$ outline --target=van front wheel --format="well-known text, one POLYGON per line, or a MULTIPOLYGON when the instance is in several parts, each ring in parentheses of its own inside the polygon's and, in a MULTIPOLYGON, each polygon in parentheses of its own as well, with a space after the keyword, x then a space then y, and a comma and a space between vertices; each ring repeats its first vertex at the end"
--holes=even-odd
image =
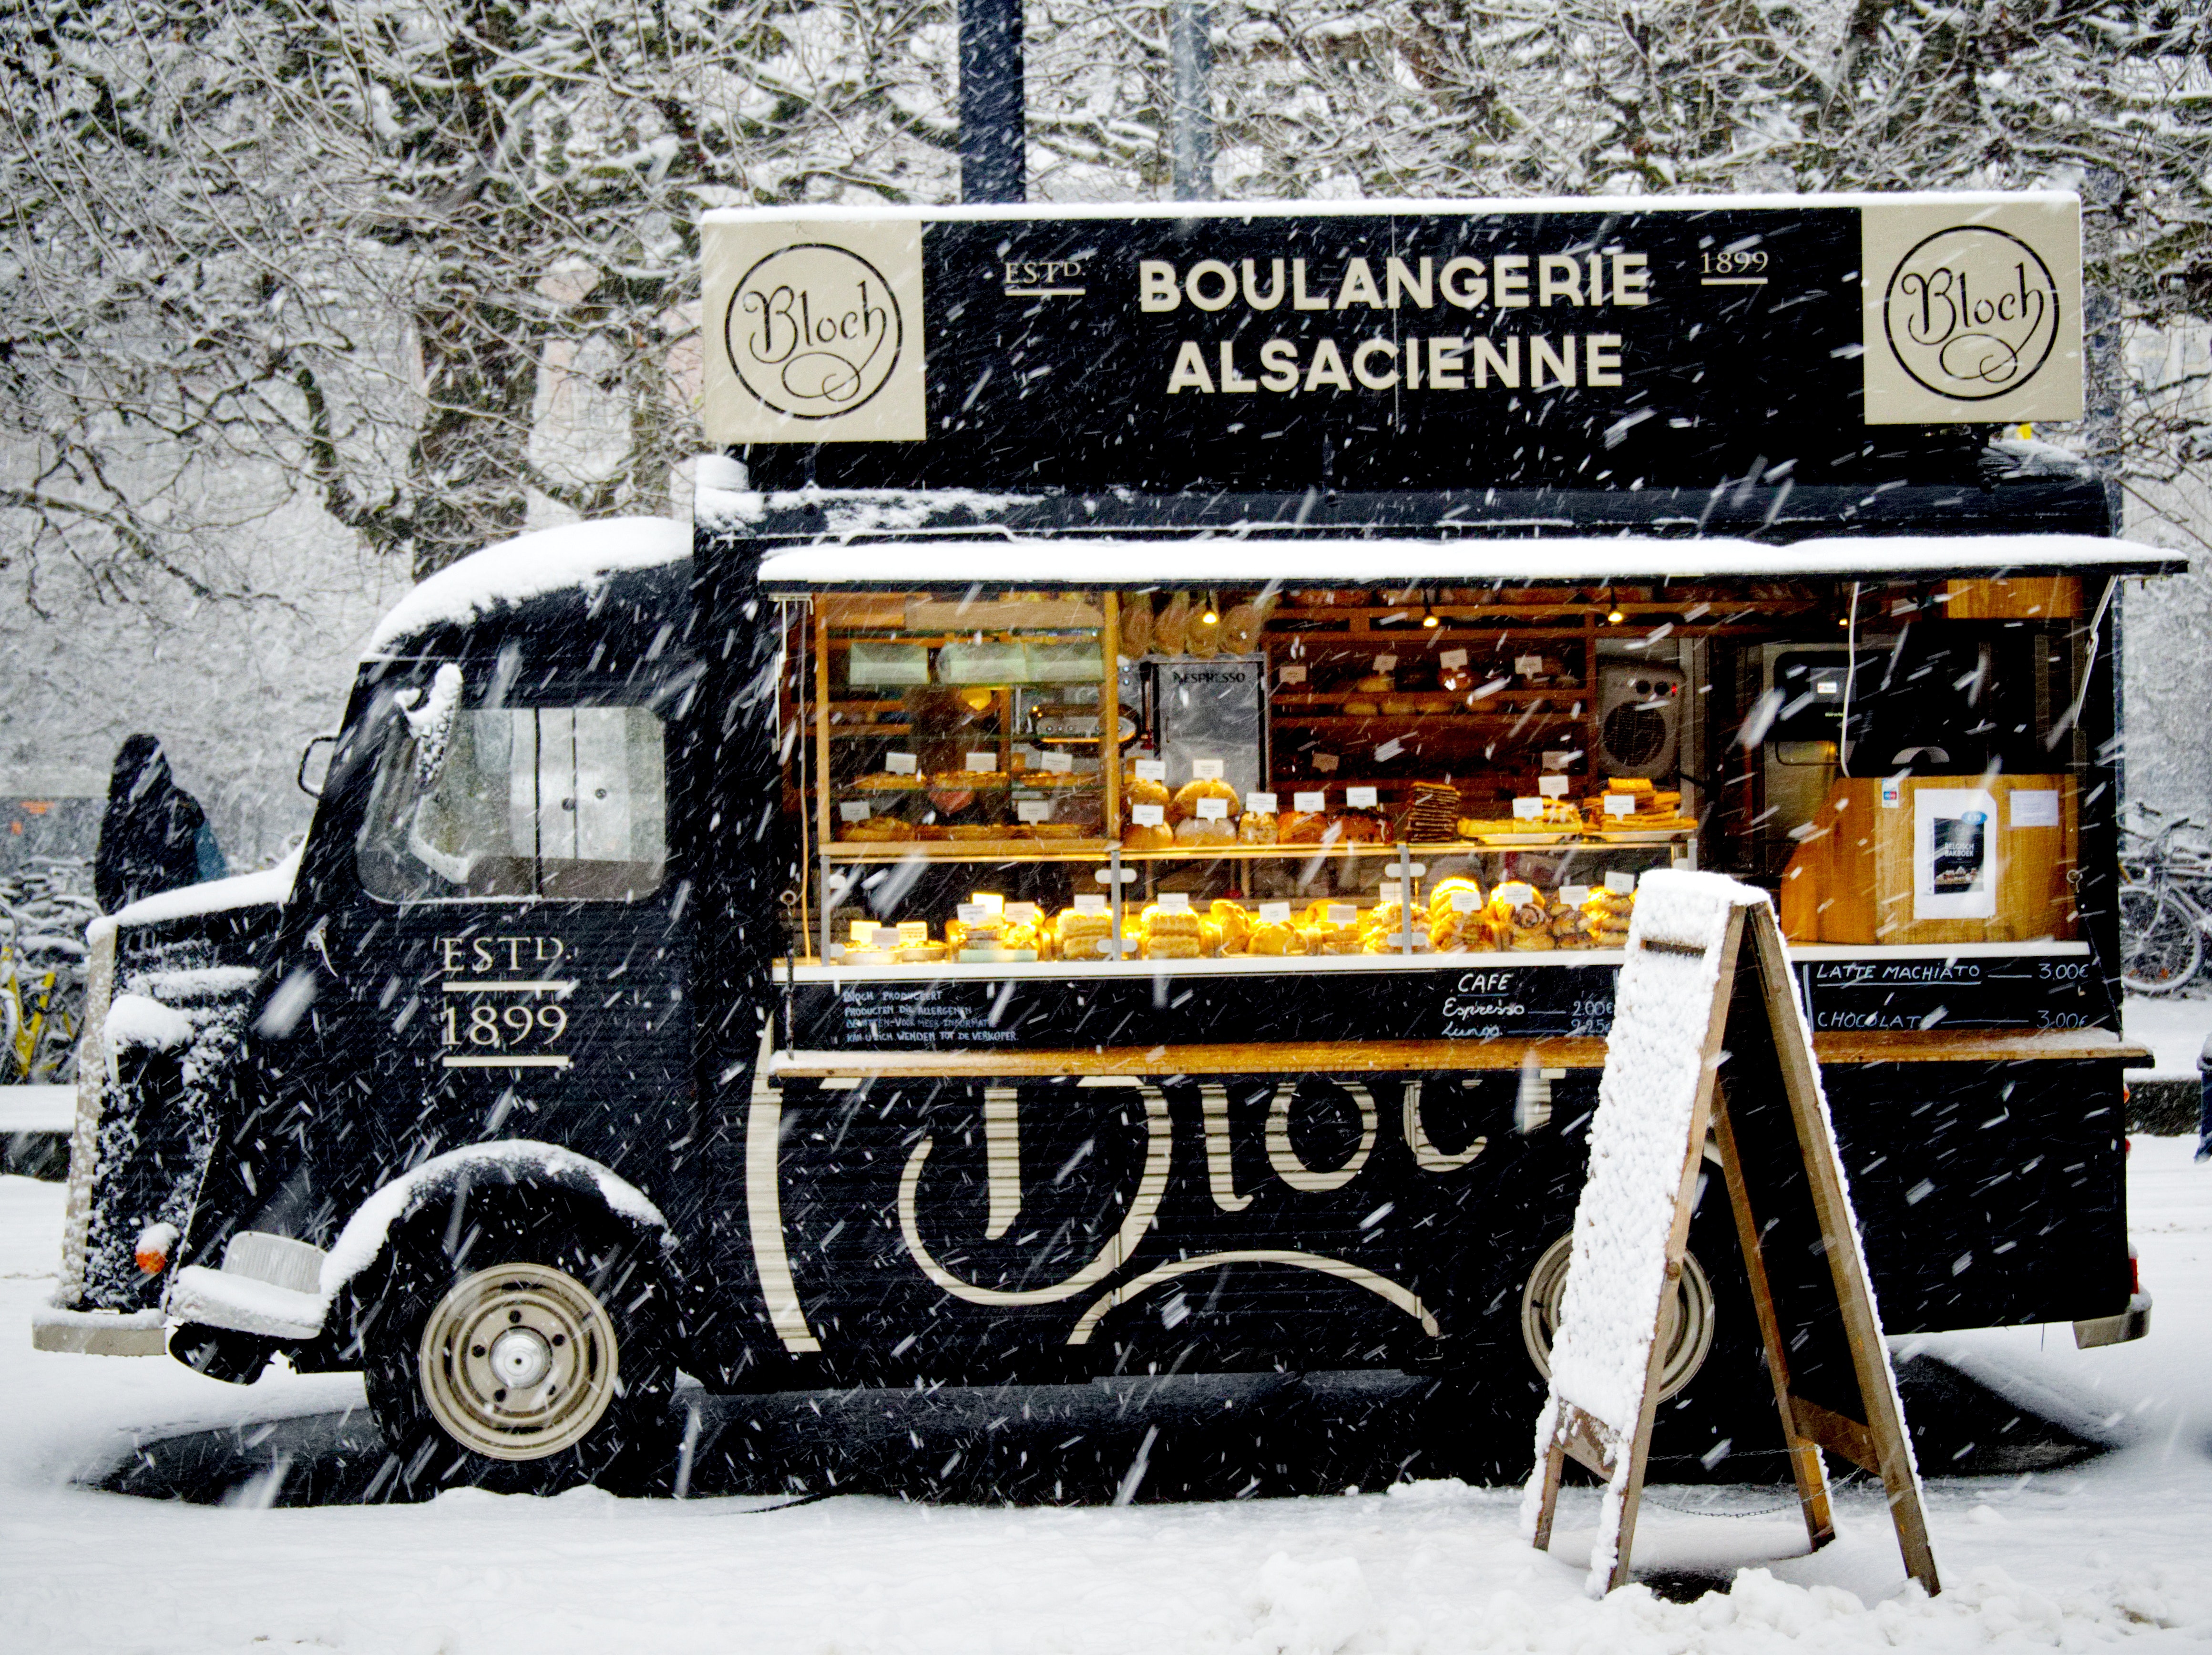
POLYGON ((555 1211, 534 1216, 488 1215, 451 1240, 447 1223, 423 1224, 402 1235, 392 1252, 368 1340, 368 1391, 393 1462, 386 1476, 392 1494, 428 1495, 449 1486, 476 1485, 507 1492, 548 1493, 588 1482, 629 1481, 652 1464, 665 1434, 674 1377, 668 1295, 657 1258, 657 1237, 632 1234, 616 1224, 555 1211))

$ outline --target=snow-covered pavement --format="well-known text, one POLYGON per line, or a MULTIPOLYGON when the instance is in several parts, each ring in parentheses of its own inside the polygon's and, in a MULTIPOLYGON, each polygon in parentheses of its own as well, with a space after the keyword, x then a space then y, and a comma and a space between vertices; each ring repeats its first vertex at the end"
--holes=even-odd
POLYGON ((1430 1482, 1346 1497, 1065 1509, 931 1506, 854 1495, 775 1511, 775 1498, 622 1500, 587 1489, 546 1501, 459 1492, 418 1507, 270 1509, 189 1506, 87 1491, 70 1478, 113 1464, 135 1435, 360 1406, 357 1379, 272 1375, 248 1390, 223 1386, 164 1361, 33 1353, 28 1316, 50 1289, 62 1202, 59 1185, 0 1179, 0 1642, 9 1651, 333 1651, 569 1655, 569 1652, 889 1652, 1216 1651, 1289 1655, 1473 1650, 1753 1652, 1795 1640, 1817 1649, 2204 1648, 2212 1640, 2212 1166, 2192 1165, 2186 1140, 2137 1139, 2130 1174, 2133 1228, 2157 1305, 2152 1337, 2131 1347, 2077 1353, 2066 1329, 2001 1330, 1928 1342, 1973 1373, 2054 1389, 2130 1437, 2128 1447, 2063 1471, 1929 1483, 1930 1522, 1948 1590, 1931 1602, 1905 1585, 1880 1499, 1844 1489, 1838 1543, 1808 1558, 1794 1514, 1765 1489, 1727 1490, 1719 1517, 1683 1515, 1660 1488, 1638 1531, 1638 1567, 1700 1573, 1748 1566, 1730 1592, 1677 1604, 1636 1585, 1595 1603, 1580 1596, 1594 1490, 1571 1492, 1556 1557, 1530 1554, 1515 1530, 1518 1491, 1430 1482))

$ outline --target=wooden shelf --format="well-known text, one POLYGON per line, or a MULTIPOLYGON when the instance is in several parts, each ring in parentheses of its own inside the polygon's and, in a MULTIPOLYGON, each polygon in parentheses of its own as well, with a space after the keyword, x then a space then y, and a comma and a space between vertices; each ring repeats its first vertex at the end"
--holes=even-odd
MULTIPOLYGON (((834 841, 826 850, 831 862, 896 862, 917 856, 926 861, 1097 861, 1108 859, 1114 846, 1099 839, 1081 840, 957 840, 834 841)), ((1185 846, 1158 850, 1121 849, 1121 860, 1127 864, 1188 862, 1390 858, 1398 853, 1395 841, 1327 844, 1185 846)), ((1633 840, 1608 840, 1564 834, 1547 844, 1491 843, 1480 840, 1412 841, 1408 848, 1414 857, 1466 857, 1540 850, 1656 848, 1687 841, 1691 835, 1640 835, 1633 840)))

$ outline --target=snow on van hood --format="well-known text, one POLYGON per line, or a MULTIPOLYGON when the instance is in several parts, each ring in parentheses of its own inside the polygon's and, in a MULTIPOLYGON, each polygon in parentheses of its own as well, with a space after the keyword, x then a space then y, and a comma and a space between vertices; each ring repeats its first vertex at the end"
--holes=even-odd
POLYGON ((398 644, 439 626, 465 626, 499 608, 516 606, 531 598, 569 588, 589 588, 618 572, 662 566, 690 556, 693 537, 690 522, 669 518, 635 517, 593 520, 527 534, 485 548, 433 574, 413 588, 378 623, 364 652, 365 658, 387 654, 398 644))

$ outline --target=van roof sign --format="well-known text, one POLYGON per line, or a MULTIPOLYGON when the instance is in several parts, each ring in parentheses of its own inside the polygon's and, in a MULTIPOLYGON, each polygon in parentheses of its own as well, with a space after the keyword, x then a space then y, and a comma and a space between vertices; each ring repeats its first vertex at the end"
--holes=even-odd
POLYGON ((2079 207, 2072 195, 2041 193, 1400 203, 1185 204, 1153 208, 780 209, 714 211, 704 221, 707 436, 769 487, 1237 489, 1698 486, 1784 466, 1801 482, 1870 482, 1917 473, 1973 448, 1993 422, 2078 419, 2082 400, 2079 207))

